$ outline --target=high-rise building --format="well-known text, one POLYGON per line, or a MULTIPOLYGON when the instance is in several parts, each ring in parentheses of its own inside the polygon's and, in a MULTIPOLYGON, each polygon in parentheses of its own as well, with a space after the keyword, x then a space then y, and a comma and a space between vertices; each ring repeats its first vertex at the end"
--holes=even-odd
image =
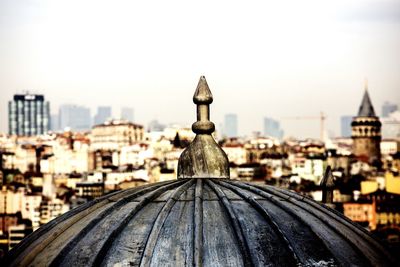
POLYGON ((133 108, 125 107, 124 106, 121 110, 121 118, 124 120, 128 120, 126 121, 133 122, 134 120, 134 112, 133 108))
POLYGON ((381 123, 379 119, 376 115, 371 101, 368 93, 367 86, 366 86, 363 98, 357 116, 353 118, 352 125, 353 153, 356 157, 363 158, 367 160, 371 163, 380 162, 380 157, 381 127, 381 123))
POLYGON ((389 117, 389 113, 390 114, 398 110, 398 106, 395 104, 389 102, 385 102, 382 107, 382 117, 389 117))
POLYGON ((97 112, 94 118, 94 124, 97 125, 102 124, 107 121, 107 120, 111 118, 111 107, 107 106, 101 106, 97 108, 97 112))
POLYGON ((91 129, 91 118, 90 109, 82 106, 72 105, 70 104, 60 105, 59 112, 59 129, 64 130, 65 128, 69 128, 76 131, 83 131, 91 129))
POLYGON ((8 102, 9 135, 18 135, 27 136, 38 135, 46 133, 49 129, 50 123, 50 106, 49 102, 45 100, 43 95, 38 95, 26 93, 27 94, 22 94, 14 95, 13 100, 8 102))
POLYGON ((237 115, 235 114, 226 114, 224 118, 224 135, 227 137, 237 137, 238 135, 238 124, 237 115))
POLYGON ((282 139, 284 133, 280 126, 279 120, 278 122, 277 120, 267 117, 265 117, 264 120, 264 135, 269 136, 276 137, 274 138, 282 139))
POLYGON ((348 116, 349 115, 345 116, 341 116, 341 137, 351 137, 352 132, 351 128, 351 124, 352 122, 353 116, 348 116))

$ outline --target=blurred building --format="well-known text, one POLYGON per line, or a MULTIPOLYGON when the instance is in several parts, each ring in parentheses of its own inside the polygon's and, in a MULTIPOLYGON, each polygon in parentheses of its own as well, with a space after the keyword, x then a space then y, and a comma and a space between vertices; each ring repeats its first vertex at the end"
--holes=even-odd
POLYGON ((45 100, 43 95, 37 95, 27 93, 23 95, 14 95, 13 100, 8 103, 9 134, 12 135, 20 135, 27 136, 40 135, 45 133, 49 130, 50 122, 50 106, 49 102, 45 100))
POLYGON ((111 114, 112 112, 111 107, 107 106, 101 106, 97 108, 97 112, 94 118, 94 124, 97 125, 104 123, 109 119, 111 118, 111 114))
POLYGON ((95 198, 101 197, 104 193, 104 182, 96 182, 84 181, 86 182, 81 182, 76 184, 76 189, 78 196, 89 200, 93 200, 95 198))
POLYGON ((191 141, 193 140, 195 136, 191 128, 192 127, 187 127, 179 125, 171 125, 163 129, 163 136, 167 138, 169 140, 174 140, 177 134, 178 134, 181 141, 185 140, 187 141, 191 141))
POLYGON ((377 233, 389 228, 397 229, 396 235, 400 235, 399 227, 400 223, 400 177, 394 175, 390 172, 385 172, 383 186, 379 185, 378 181, 373 179, 368 181, 361 182, 361 194, 358 200, 343 204, 344 211, 344 215, 357 222, 363 224, 369 228, 369 230, 377 230, 377 233))
POLYGON ((226 114, 224 118, 224 135, 227 137, 237 137, 238 135, 238 122, 237 115, 235 114, 226 114))
POLYGON ((92 151, 100 150, 104 150, 119 151, 123 147, 132 145, 139 141, 143 141, 144 137, 144 133, 143 126, 120 120, 112 120, 105 123, 99 125, 95 125, 92 130, 91 143, 91 147, 92 151))
POLYGON ((68 174, 73 172, 82 173, 88 172, 90 164, 89 151, 90 141, 89 137, 82 133, 64 132, 66 133, 58 134, 46 142, 51 146, 51 150, 40 160, 41 172, 48 174, 68 174))
POLYGON ((398 106, 397 105, 386 101, 383 105, 382 108, 382 117, 387 117, 392 113, 398 110, 398 106))
POLYGON ((83 131, 91 129, 91 118, 90 109, 82 106, 72 105, 68 104, 60 106, 59 113, 59 129, 64 130, 65 128, 69 128, 75 131, 83 131))
POLYGON ((351 125, 353 117, 354 116, 341 116, 341 137, 351 137, 351 133, 352 133, 351 129, 351 125))
POLYGON ((121 119, 126 120, 130 122, 134 122, 134 109, 132 108, 127 107, 123 107, 121 110, 121 119))
POLYGON ((15 246, 21 241, 28 235, 31 233, 32 233, 32 227, 26 224, 17 224, 19 225, 11 226, 9 227, 8 234, 9 240, 8 238, 9 249, 11 249, 15 246))
POLYGON ((69 207, 63 200, 55 198, 54 199, 44 198, 43 199, 40 206, 40 223, 41 225, 45 224, 66 212, 69 211, 69 207))
POLYGON ((400 111, 396 111, 391 113, 390 113, 388 117, 382 118, 382 137, 387 139, 396 138, 400 138, 400 111))
POLYGON ((371 163, 374 162, 380 161, 381 153, 380 154, 381 131, 381 123, 379 119, 376 115, 371 101, 368 92, 367 88, 366 88, 359 110, 358 115, 354 117, 351 125, 352 127, 353 150, 353 154, 360 159, 363 159, 371 163))
POLYGON ((247 163, 248 153, 244 146, 244 144, 237 142, 227 142, 222 145, 222 148, 227 155, 230 163, 235 163, 233 164, 239 165, 247 163))
POLYGON ((281 129, 279 121, 273 119, 268 117, 265 117, 264 120, 264 135, 274 137, 280 139, 282 139, 283 135, 284 134, 282 129, 281 129))
POLYGON ((382 155, 387 155, 396 154, 399 150, 400 152, 400 139, 396 140, 397 139, 383 139, 380 144, 381 152, 382 155))
POLYGON ((166 127, 167 126, 161 123, 156 120, 153 120, 149 122, 148 127, 148 131, 151 132, 159 132, 164 131, 164 130, 166 127))
POLYGON ((376 213, 376 205, 370 201, 359 201, 354 203, 352 202, 344 203, 343 206, 343 211, 344 215, 350 219, 355 222, 357 222, 360 224, 364 224, 364 226, 368 226, 370 230, 371 229, 375 230, 376 228, 376 220, 377 222, 376 213))

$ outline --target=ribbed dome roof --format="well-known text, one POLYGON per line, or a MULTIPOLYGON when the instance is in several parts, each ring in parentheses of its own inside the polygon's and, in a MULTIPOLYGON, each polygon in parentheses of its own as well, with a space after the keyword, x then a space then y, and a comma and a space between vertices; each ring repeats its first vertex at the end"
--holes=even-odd
POLYGON ((381 245, 365 231, 338 213, 309 199, 292 192, 269 186, 262 186, 224 179, 182 179, 130 189, 109 195, 88 203, 61 216, 41 228, 20 243, 9 255, 10 266, 100 266, 265 266, 269 265, 276 266, 394 266, 394 262, 381 245))

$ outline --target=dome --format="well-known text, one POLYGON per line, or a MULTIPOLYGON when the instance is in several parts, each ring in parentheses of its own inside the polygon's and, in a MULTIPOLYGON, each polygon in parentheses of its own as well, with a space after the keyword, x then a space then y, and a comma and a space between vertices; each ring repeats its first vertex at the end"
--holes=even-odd
POLYGON ((365 231, 334 211, 307 198, 288 191, 269 186, 262 186, 226 179, 182 179, 130 189, 100 198, 75 209, 50 222, 25 239, 11 253, 11 266, 99 266, 268 266, 390 266, 394 266, 383 247, 365 231))
MULTIPOLYGON (((394 260, 369 233, 337 212, 308 198, 286 190, 270 186, 253 184, 229 179, 229 169, 226 156, 223 151, 212 146, 217 146, 213 138, 205 137, 213 131, 214 125, 208 121, 210 98, 199 98, 198 121, 193 127, 197 135, 192 144, 183 152, 179 162, 178 179, 134 188, 109 194, 78 207, 48 223, 29 236, 9 253, 7 265, 12 266, 279 266, 394 266, 394 260)), ((207 86, 203 76, 198 86, 207 86)))

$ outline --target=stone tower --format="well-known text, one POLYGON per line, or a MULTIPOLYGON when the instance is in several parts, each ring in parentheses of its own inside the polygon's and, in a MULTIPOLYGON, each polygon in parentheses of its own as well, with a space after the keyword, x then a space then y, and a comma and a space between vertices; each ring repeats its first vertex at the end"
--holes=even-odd
POLYGON ((353 154, 358 158, 368 160, 369 163, 379 163, 381 154, 380 152, 381 132, 381 123, 379 119, 376 115, 371 101, 369 96, 367 83, 366 85, 363 98, 357 116, 353 118, 351 125, 352 126, 353 154))

